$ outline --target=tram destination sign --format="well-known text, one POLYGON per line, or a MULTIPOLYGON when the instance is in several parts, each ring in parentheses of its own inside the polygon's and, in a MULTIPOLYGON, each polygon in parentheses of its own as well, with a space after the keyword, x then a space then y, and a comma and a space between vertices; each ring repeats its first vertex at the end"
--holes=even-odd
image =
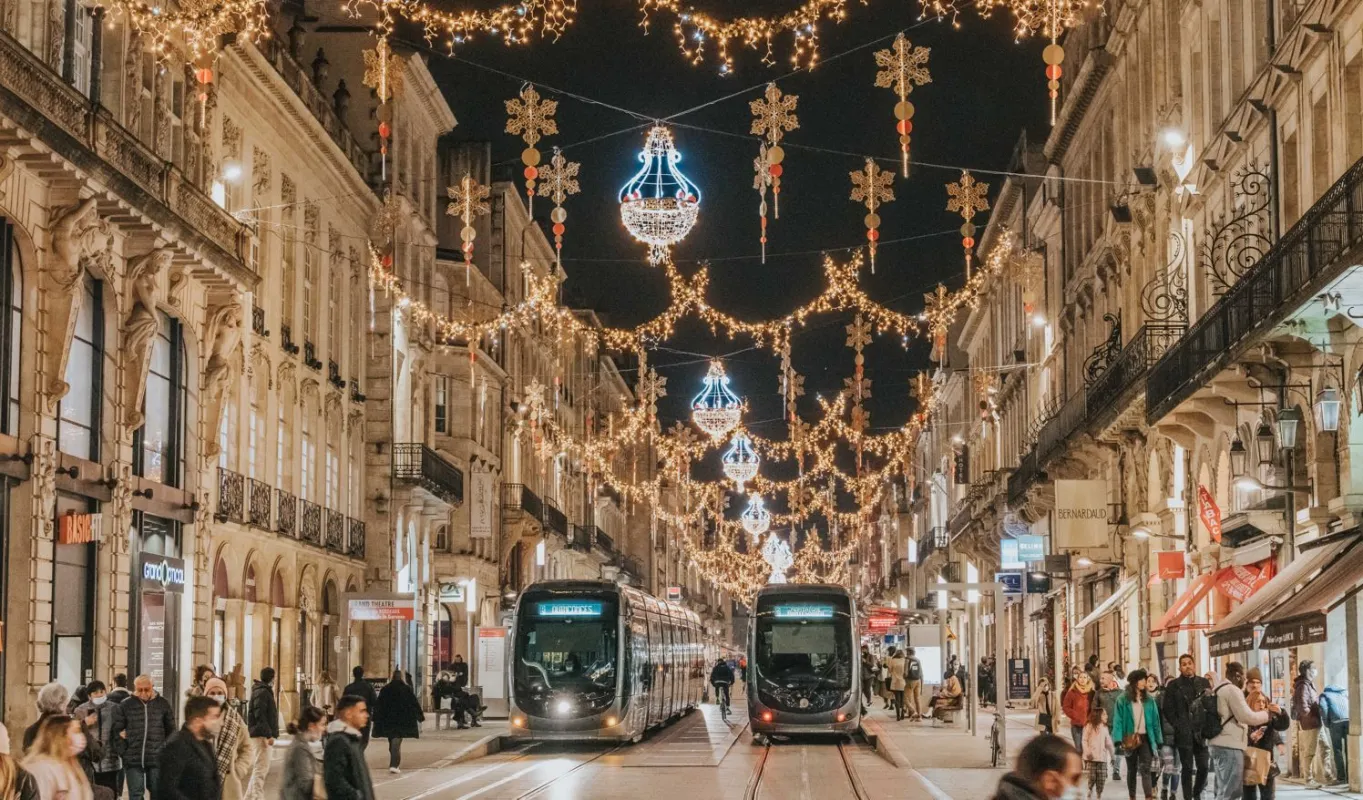
POLYGON ((772 612, 774 617, 780 619, 831 619, 834 615, 834 608, 830 605, 801 604, 797 605, 784 604, 774 606, 772 612))
POLYGON ((603 613, 603 604, 599 601, 583 600, 579 601, 557 601, 541 602, 537 604, 536 615, 542 617, 600 617, 603 613))

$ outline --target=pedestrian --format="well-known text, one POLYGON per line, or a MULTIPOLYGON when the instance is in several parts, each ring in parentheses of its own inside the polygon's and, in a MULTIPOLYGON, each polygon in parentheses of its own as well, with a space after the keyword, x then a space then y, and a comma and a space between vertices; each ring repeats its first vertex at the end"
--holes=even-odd
POLYGON ((83 721, 88 741, 86 755, 93 772, 92 782, 94 786, 107 788, 115 798, 122 797, 123 785, 122 760, 117 751, 118 742, 112 734, 116 705, 109 702, 110 698, 106 685, 102 681, 94 680, 86 688, 89 701, 75 709, 75 717, 83 721), (96 760, 93 754, 97 752, 99 756, 96 760))
POLYGON ((320 709, 329 716, 333 712, 336 701, 340 694, 340 689, 328 671, 323 670, 320 674, 318 681, 313 685, 311 701, 312 705, 320 709))
POLYGON ((875 668, 875 662, 868 645, 862 644, 860 658, 860 672, 862 699, 862 715, 869 713, 869 704, 871 703, 875 668))
POLYGON ((193 680, 186 692, 186 698, 205 695, 205 688, 207 681, 215 676, 212 665, 202 664, 195 668, 193 680))
MULTIPOLYGON (((440 731, 442 716, 448 728, 454 715, 454 707, 456 700, 456 694, 455 681, 450 672, 442 671, 437 678, 432 690, 432 697, 435 707, 435 729, 440 731)), ((461 720, 458 727, 464 727, 461 720)))
POLYGON ((1174 677, 1170 676, 1166 681, 1158 696, 1158 703, 1163 730, 1163 742, 1157 757, 1161 767, 1161 778, 1160 783, 1161 800, 1178 800, 1178 791, 1181 778, 1181 770, 1176 743, 1177 731, 1165 711, 1174 677))
POLYGON ((71 695, 64 712, 66 715, 76 717, 75 709, 89 701, 89 694, 86 685, 79 685, 71 695))
POLYGON ((1173 744, 1177 752, 1183 800, 1200 799, 1206 786, 1209 772, 1209 757, 1206 740, 1202 737, 1196 712, 1200 699, 1211 691, 1210 683, 1196 672, 1196 661, 1190 653, 1179 656, 1179 675, 1166 686, 1161 705, 1161 715, 1173 732, 1173 744))
POLYGON ((366 725, 360 728, 362 748, 367 748, 371 735, 370 715, 377 702, 377 694, 372 683, 364 678, 364 670, 362 666, 357 665, 352 670, 353 681, 342 690, 342 696, 349 695, 354 695, 364 700, 366 705, 366 725))
POLYGON ((56 682, 50 682, 40 688, 36 697, 35 704, 39 713, 39 717, 25 729, 22 741, 23 748, 26 754, 31 748, 43 723, 49 718, 55 716, 65 716, 70 694, 66 687, 56 682))
POLYGON ((128 688, 128 681, 126 673, 118 673, 113 676, 113 687, 109 690, 107 703, 111 706, 116 706, 132 696, 128 688))
POLYGON ((1243 690, 1245 679, 1245 669, 1239 662, 1229 662, 1225 668, 1225 678, 1213 689, 1217 716, 1221 724, 1219 732, 1207 741, 1211 768, 1215 776, 1215 791, 1212 800, 1238 800, 1242 797, 1248 726, 1266 724, 1280 708, 1271 702, 1261 711, 1252 711, 1246 702, 1243 690))
POLYGON ((1101 669, 1099 655, 1091 654, 1085 665, 1084 671, 1089 675, 1090 681, 1093 685, 1097 686, 1100 678, 1101 669))
POLYGON ((218 703, 221 709, 218 730, 212 741, 222 800, 243 800, 255 764, 255 752, 246 722, 228 703, 228 687, 223 679, 215 677, 206 681, 205 686, 206 697, 218 703))
MULTIPOLYGON (((1281 732, 1287 730, 1290 725, 1288 714, 1280 710, 1272 715, 1268 724, 1249 727, 1247 735, 1246 766, 1244 781, 1243 800, 1274 800, 1276 777, 1279 772, 1273 752, 1282 741, 1281 732)), ((1250 669, 1246 678, 1246 702, 1252 711, 1266 711, 1270 701, 1269 697, 1264 693, 1261 674, 1258 669, 1250 669)))
POLYGON ((1033 702, 1037 712, 1037 722, 1038 732, 1045 734, 1053 734, 1052 702, 1050 685, 1048 679, 1044 676, 1039 679, 1037 689, 1033 697, 1033 702))
POLYGON ((921 691, 923 679, 923 670, 921 662, 916 656, 914 648, 908 648, 905 661, 905 689, 904 694, 909 710, 910 719, 915 721, 923 718, 921 703, 921 691))
POLYGON ((470 693, 464 687, 456 688, 453 702, 454 718, 459 729, 470 727, 481 727, 480 717, 485 708, 481 703, 481 699, 477 696, 470 693), (468 723, 465 722, 465 715, 468 715, 468 723))
MULTIPOLYGON (((1096 694, 1096 699, 1105 712, 1109 723, 1114 719, 1116 704, 1124 693, 1113 672, 1104 671, 1100 677, 1099 689, 1096 694)), ((1121 782, 1120 764, 1120 757, 1114 756, 1111 766, 1111 777, 1113 781, 1121 782)))
POLYGON ((1330 683, 1321 693, 1318 701, 1321 725, 1324 730, 1328 731, 1333 759, 1333 783, 1338 784, 1348 782, 1347 745, 1347 738, 1349 727, 1349 701, 1347 689, 1330 683))
POLYGON ((894 695, 891 687, 889 662, 893 655, 893 649, 883 657, 879 665, 879 672, 878 693, 882 700, 882 709, 886 710, 890 710, 893 705, 894 695))
POLYGON ((1298 675, 1294 680, 1290 717, 1297 722, 1296 740, 1298 745, 1301 768, 1301 777, 1310 788, 1317 788, 1321 782, 1317 780, 1316 757, 1322 723, 1320 714, 1318 693, 1314 683, 1317 676, 1317 668, 1312 660, 1303 660, 1298 667, 1298 675))
POLYGON ((960 709, 963 705, 964 689, 958 676, 953 674, 948 674, 939 690, 938 694, 933 697, 931 702, 933 717, 944 721, 948 719, 948 712, 960 709))
POLYGON ((78 721, 64 714, 53 714, 43 720, 36 734, 31 750, 24 760, 23 767, 32 777, 40 800, 93 800, 92 788, 77 758, 86 746, 85 736, 78 721))
POLYGON ((1144 792, 1145 800, 1154 800, 1154 775, 1152 768, 1155 753, 1163 741, 1163 731, 1156 702, 1148 693, 1145 670, 1137 669, 1128 675, 1128 686, 1124 697, 1117 702, 1112 728, 1112 736, 1126 754, 1128 771, 1127 778, 1129 800, 1136 800, 1136 786, 1138 777, 1144 792))
POLYGON ((1080 672, 1075 681, 1062 697, 1062 710, 1069 722, 1071 735, 1077 749, 1083 749, 1082 741, 1090 710, 1095 704, 1095 688, 1087 672, 1080 672))
POLYGON ((202 694, 187 699, 184 709, 185 723, 167 741, 159 756, 158 763, 159 775, 152 794, 157 800, 221 800, 221 788, 212 742, 220 727, 222 708, 219 702, 202 694))
POLYGON ((469 666, 464 660, 462 654, 455 654, 453 662, 449 666, 449 671, 456 687, 461 688, 469 687, 469 666))
POLYGON ((363 697, 347 693, 338 700, 335 719, 325 729, 323 765, 326 800, 374 800, 373 786, 365 759, 361 732, 368 729, 370 724, 368 705, 363 697))
POLYGON ((248 733, 252 741, 254 752, 254 762, 247 785, 245 797, 249 800, 263 800, 265 783, 269 772, 272 748, 279 733, 279 715, 273 684, 276 673, 272 667, 265 667, 259 672, 260 677, 252 685, 247 720, 248 733))
POLYGON ((1084 774, 1083 758, 1068 741, 1056 736, 1040 735, 1025 744, 1018 756, 1014 770, 1001 778, 992 800, 1060 800, 1077 796, 1084 774))
POLYGON ((895 717, 897 721, 902 720, 905 715, 904 699, 906 683, 906 661, 902 652, 895 649, 887 663, 890 687, 894 700, 895 717))
POLYGON ((395 669, 391 679, 378 694, 374 716, 373 737, 378 738, 387 738, 389 745, 389 773, 400 775, 402 739, 420 737, 420 725, 424 720, 424 715, 419 702, 400 669, 395 669))
POLYGON ((127 783, 129 800, 143 800, 144 795, 158 784, 158 757, 167 740, 175 731, 173 710, 168 700, 156 691, 150 676, 144 674, 135 677, 133 694, 116 707, 111 737, 116 741, 121 739, 124 774, 127 783))
POLYGON ((240 714, 247 696, 246 691, 246 676, 242 666, 239 662, 225 678, 228 688, 228 694, 229 700, 240 714))
POLYGON ((1100 705, 1094 704, 1090 710, 1082 734, 1082 752, 1085 770, 1088 776, 1088 799, 1101 798, 1107 779, 1108 765, 1116 758, 1116 754, 1106 714, 1100 705))
MULTIPOLYGON (((1165 770, 1163 755, 1169 732, 1168 727, 1164 722, 1161 713, 1161 744, 1152 747, 1152 758, 1151 767, 1153 784, 1158 792, 1160 788, 1165 770)), ((1148 697, 1154 700, 1157 710, 1162 708, 1163 687, 1158 678, 1153 672, 1147 672, 1145 684, 1148 697)))
POLYGON ((0 800, 39 800, 37 787, 33 778, 11 755, 11 744, 8 729, 0 723, 0 800))
POLYGON ((281 800, 320 800, 327 795, 323 787, 323 764, 322 737, 327 723, 325 714, 318 707, 304 707, 298 721, 288 724, 288 731, 293 739, 286 757, 281 789, 281 800))

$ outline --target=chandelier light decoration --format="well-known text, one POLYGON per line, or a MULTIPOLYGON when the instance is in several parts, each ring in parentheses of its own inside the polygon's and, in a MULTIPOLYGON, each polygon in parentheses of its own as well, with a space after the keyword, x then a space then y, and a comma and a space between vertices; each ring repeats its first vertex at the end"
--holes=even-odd
POLYGON ((576 162, 568 162, 556 146, 549 166, 537 170, 540 183, 535 193, 542 195, 547 194, 555 205, 550 217, 555 241, 556 265, 561 267, 561 252, 567 214, 561 205, 569 195, 577 194, 580 190, 578 179, 580 164, 576 162))
POLYGON ((876 244, 879 238, 879 226, 881 221, 877 211, 880 205, 894 200, 892 185, 894 177, 893 173, 882 170, 873 159, 868 157, 865 162, 865 170, 849 172, 853 187, 850 196, 851 200, 862 203, 869 211, 864 219, 869 246, 871 273, 875 271, 876 244))
POLYGON ((508 117, 505 129, 507 133, 520 135, 526 146, 521 155, 529 213, 533 216, 533 199, 536 194, 536 179, 539 175, 538 167, 541 162, 541 153, 534 146, 544 136, 558 134, 557 123, 553 118, 557 108, 557 101, 542 100, 533 85, 527 85, 520 90, 519 97, 504 101, 508 117))
POLYGON ((900 97, 894 108, 894 114, 897 120, 896 129, 899 135, 903 177, 909 177, 910 135, 913 127, 914 105, 907 99, 915 85, 921 85, 931 82, 931 77, 926 65, 930 52, 929 48, 913 46, 902 32, 895 39, 892 48, 878 51, 873 55, 880 70, 876 75, 875 86, 892 89, 900 97))
POLYGON ((694 423, 716 440, 723 438, 738 425, 742 412, 742 402, 729 388, 729 381, 719 360, 713 360, 704 379, 704 389, 692 400, 692 414, 694 423))
POLYGON ((749 495, 749 504, 741 516, 740 521, 745 531, 755 540, 770 529, 771 515, 766 509, 764 500, 760 494, 754 492, 749 495))
POLYGON ((722 457, 724 474, 736 483, 736 492, 743 493, 745 488, 745 484, 753 480, 757 475, 760 463, 760 458, 753 448, 752 441, 742 430, 734 435, 729 449, 722 457))
POLYGON ((671 132, 658 124, 650 129, 639 158, 643 166, 622 189, 619 196, 622 220, 626 228, 636 240, 649 245, 649 262, 656 266, 668 261, 670 248, 685 238, 697 221, 700 203, 700 191, 677 167, 682 155, 677 151, 671 132))
POLYGON ((965 268, 967 281, 970 277, 976 228, 972 221, 977 212, 990 209, 987 197, 989 185, 977 182, 968 170, 963 170, 960 181, 947 184, 947 192, 950 197, 946 207, 946 211, 959 213, 964 221, 960 229, 965 256, 965 268))
POLYGON ((476 233, 473 223, 476 216, 487 214, 491 211, 487 201, 490 194, 490 188, 482 185, 467 172, 457 186, 447 187, 448 195, 451 201, 447 207, 447 214, 459 217, 464 224, 460 234, 466 270, 466 283, 471 280, 472 258, 476 233))
POLYGON ((761 550, 763 558, 771 568, 771 572, 768 578, 768 583, 779 584, 787 582, 786 571, 795 563, 789 545, 774 533, 770 533, 761 550))

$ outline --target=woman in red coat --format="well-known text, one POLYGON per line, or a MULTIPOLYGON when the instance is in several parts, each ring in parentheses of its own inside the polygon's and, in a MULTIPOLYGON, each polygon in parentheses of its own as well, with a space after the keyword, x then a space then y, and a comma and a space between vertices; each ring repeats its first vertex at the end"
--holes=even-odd
POLYGON ((1062 700, 1062 710, 1069 721, 1076 748, 1082 752, 1083 730, 1095 697, 1095 687, 1088 673, 1081 671, 1072 685, 1065 693, 1062 700))

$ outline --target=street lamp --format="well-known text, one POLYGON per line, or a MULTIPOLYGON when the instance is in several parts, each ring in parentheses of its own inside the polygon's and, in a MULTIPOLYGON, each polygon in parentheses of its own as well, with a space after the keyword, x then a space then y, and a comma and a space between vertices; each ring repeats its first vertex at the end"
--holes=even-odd
POLYGON ((1246 474, 1247 460, 1247 450, 1245 445, 1241 438, 1237 435, 1232 441, 1229 452, 1232 474, 1236 476, 1246 474))
POLYGON ((1296 447, 1297 435, 1302 419, 1302 412, 1294 406, 1280 410, 1278 415, 1277 424, 1279 442, 1283 450, 1290 451, 1296 447))
POLYGON ((1255 433, 1255 441, 1259 464, 1264 467, 1273 464, 1275 453, 1275 439, 1273 429, 1268 423, 1266 418, 1261 417, 1255 433))
POLYGON ((1340 415, 1342 403, 1338 389, 1332 386, 1325 386, 1317 396, 1315 406, 1320 430, 1324 432, 1337 432, 1339 428, 1340 415))

